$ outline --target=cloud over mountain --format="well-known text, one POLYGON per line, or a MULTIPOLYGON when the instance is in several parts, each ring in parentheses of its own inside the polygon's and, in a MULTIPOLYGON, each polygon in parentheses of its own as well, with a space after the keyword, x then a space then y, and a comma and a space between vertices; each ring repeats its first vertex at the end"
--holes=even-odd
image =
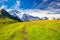
POLYGON ((19 11, 24 10, 21 12, 25 12, 24 11, 28 13, 32 13, 32 14, 36 12, 37 14, 41 13, 39 14, 48 14, 46 13, 51 14, 60 14, 60 0, 28 0, 30 1, 26 0, 12 0, 14 1, 10 0, 1 0, 0 3, 0 9, 3 8, 8 9, 6 10, 14 9, 21 10, 19 11))

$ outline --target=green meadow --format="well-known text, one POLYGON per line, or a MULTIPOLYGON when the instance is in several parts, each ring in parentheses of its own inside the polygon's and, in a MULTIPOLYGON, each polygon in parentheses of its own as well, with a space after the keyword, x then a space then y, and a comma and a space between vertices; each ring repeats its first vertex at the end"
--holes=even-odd
POLYGON ((7 19, 9 18, 6 19, 2 20, 4 19, 0 19, 0 40, 60 40, 60 20, 42 20, 36 21, 22 22, 18 22, 11 19, 7 19))

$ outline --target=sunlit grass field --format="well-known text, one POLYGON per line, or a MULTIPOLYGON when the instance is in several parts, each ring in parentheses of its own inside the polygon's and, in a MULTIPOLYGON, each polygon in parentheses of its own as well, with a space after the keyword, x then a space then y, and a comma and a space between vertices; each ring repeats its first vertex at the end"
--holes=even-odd
POLYGON ((3 21, 5 20, 0 20, 0 40, 60 40, 60 20, 41 20, 37 21, 23 22, 17 22, 13 21, 9 20, 11 21, 5 21, 7 20, 3 21))
POLYGON ((1 29, 10 24, 18 22, 14 20, 9 18, 0 18, 0 32, 1 30, 1 29))

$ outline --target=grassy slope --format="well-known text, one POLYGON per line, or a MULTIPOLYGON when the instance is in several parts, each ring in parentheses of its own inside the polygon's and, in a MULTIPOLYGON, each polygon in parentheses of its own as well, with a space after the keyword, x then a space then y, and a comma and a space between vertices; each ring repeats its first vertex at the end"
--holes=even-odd
MULTIPOLYGON (((42 21, 38 21, 24 22, 20 22, 7 25, 4 24, 5 25, 2 29, 0 28, 0 40, 60 40, 60 20, 40 20, 42 21)), ((1 28, 3 24, 2 25, 0 22, 0 26, 1 28)), ((8 23, 8 22, 7 21, 7 23, 8 23)))
POLYGON ((14 23, 18 22, 14 20, 9 18, 0 18, 0 30, 7 25, 14 23))

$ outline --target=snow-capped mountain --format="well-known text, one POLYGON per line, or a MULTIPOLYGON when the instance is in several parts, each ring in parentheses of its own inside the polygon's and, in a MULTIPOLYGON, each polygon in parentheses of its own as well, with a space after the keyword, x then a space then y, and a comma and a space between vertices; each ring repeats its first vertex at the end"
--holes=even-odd
POLYGON ((37 16, 30 15, 26 13, 15 10, 10 10, 9 13, 10 15, 18 17, 20 20, 24 21, 35 20, 39 20, 41 19, 37 16))
POLYGON ((14 16, 17 16, 20 20, 24 21, 35 20, 56 20, 60 19, 60 14, 53 14, 49 13, 43 14, 35 12, 29 12, 31 13, 27 12, 22 12, 15 10, 10 10, 9 13, 14 16))
POLYGON ((14 16, 17 16, 17 14, 22 13, 16 10, 10 10, 9 13, 14 16))
POLYGON ((60 20, 60 14, 42 14, 38 13, 40 14, 35 13, 31 13, 30 15, 30 13, 22 12, 15 10, 10 10, 8 13, 6 10, 2 9, 2 16, 6 16, 12 19, 19 21, 24 21, 37 20, 60 20))
POLYGON ((23 14, 22 19, 24 21, 35 20, 39 20, 40 18, 36 16, 32 16, 28 14, 23 14))

